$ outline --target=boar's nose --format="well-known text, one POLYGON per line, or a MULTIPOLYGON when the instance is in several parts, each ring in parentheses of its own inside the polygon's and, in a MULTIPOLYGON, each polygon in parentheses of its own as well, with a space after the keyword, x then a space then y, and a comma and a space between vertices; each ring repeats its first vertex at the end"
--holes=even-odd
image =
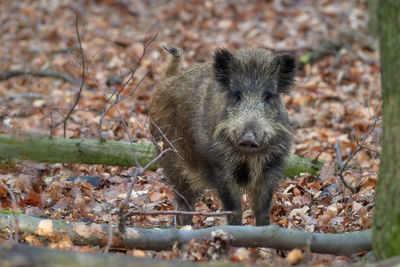
POLYGON ((249 152, 257 150, 260 146, 258 142, 256 140, 255 136, 252 132, 248 132, 243 135, 243 137, 239 140, 238 144, 240 148, 244 150, 248 150, 249 152))

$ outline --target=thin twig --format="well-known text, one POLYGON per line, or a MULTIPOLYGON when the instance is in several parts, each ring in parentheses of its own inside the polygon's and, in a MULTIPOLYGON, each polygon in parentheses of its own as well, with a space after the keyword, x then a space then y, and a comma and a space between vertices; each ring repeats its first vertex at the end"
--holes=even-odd
MULTIPOLYGON (((113 93, 107 98, 103 107, 103 111, 99 120, 99 126, 98 131, 99 129, 99 134, 100 140, 103 140, 102 133, 103 120, 106 115, 113 107, 114 106, 110 104, 104 111, 105 104, 110 101, 116 91, 115 89, 113 93)), ((141 84, 146 77, 148 76, 152 69, 150 68, 146 73, 139 81, 135 86, 133 90, 126 95, 122 97, 121 98, 119 94, 116 95, 116 99, 114 103, 116 105, 120 103, 126 99, 127 98, 133 95, 137 89, 141 84)))
MULTIPOLYGON (((380 120, 376 117, 373 124, 371 128, 367 133, 361 140, 357 139, 357 137, 353 136, 357 144, 357 148, 352 152, 348 158, 342 165, 338 173, 337 174, 340 178, 344 185, 349 189, 350 189, 353 194, 358 192, 360 190, 361 186, 359 185, 355 188, 346 183, 343 174, 347 167, 350 162, 354 157, 361 149, 365 148, 365 144, 368 137, 372 134, 376 127, 377 123, 380 120)), ((339 159, 340 157, 341 159, 340 148, 336 149, 336 150, 339 159)), ((340 145, 337 141, 338 146, 340 146, 340 145)))
POLYGON ((138 170, 137 168, 133 174, 133 175, 129 190, 128 191, 127 197, 122 201, 119 211, 119 221, 118 228, 121 233, 123 233, 125 232, 125 228, 126 222, 125 224, 126 218, 126 217, 124 214, 127 202, 129 201, 133 189, 133 185, 135 184, 138 174, 138 170))
POLYGON ((154 179, 158 181, 159 181, 167 186, 176 194, 184 200, 184 201, 187 205, 190 210, 192 210, 192 208, 190 204, 185 197, 170 184, 165 181, 161 178, 157 179, 158 178, 152 178, 150 179, 154 179))
POLYGON ((157 161, 166 153, 170 151, 175 151, 171 148, 169 148, 164 150, 160 153, 146 165, 141 169, 143 169, 142 172, 143 172, 147 169, 153 164, 157 161))
POLYGON ((129 129, 125 121, 125 120, 119 110, 115 103, 114 103, 111 101, 108 102, 113 106, 116 111, 125 130, 128 136, 129 141, 131 145, 131 147, 134 157, 134 161, 135 165, 139 168, 141 168, 141 166, 139 162, 138 161, 136 153, 134 146, 133 138, 132 137, 129 131, 129 129))
MULTIPOLYGON (((153 43, 157 36, 157 34, 153 36, 153 38, 144 46, 144 50, 141 57, 137 63, 133 68, 130 73, 131 73, 129 78, 128 79, 117 93, 116 96, 117 96, 117 100, 115 102, 111 101, 112 96, 115 94, 115 90, 113 93, 111 97, 107 97, 107 95, 104 91, 100 90, 106 97, 107 102, 113 107, 114 107, 118 114, 120 118, 120 120, 127 133, 131 146, 134 157, 134 163, 135 163, 137 167, 141 168, 141 166, 139 162, 138 161, 137 157, 133 143, 133 140, 125 121, 118 108, 117 109, 117 104, 121 102, 120 98, 120 94, 133 78, 135 73, 137 69, 140 65, 142 60, 144 57, 147 50, 152 43, 153 43)), ((101 129, 99 128, 100 133, 99 133, 101 138, 101 129)), ((135 87, 135 91, 136 89, 138 87, 135 87)), ((122 100, 125 99, 124 97, 122 100)))
POLYGON ((129 93, 125 95, 120 98, 118 103, 122 102, 123 101, 127 98, 133 95, 137 90, 140 86, 144 80, 149 75, 152 70, 153 65, 151 65, 148 70, 143 76, 137 83, 133 89, 129 93))
MULTIPOLYGON (((353 193, 357 193, 359 191, 347 183, 345 179, 344 180, 343 172, 345 168, 345 164, 347 167, 348 162, 352 159, 349 157, 349 159, 344 163, 342 162, 342 158, 340 150, 340 142, 341 141, 337 140, 335 147, 336 152, 339 164, 339 165, 341 168, 339 172, 338 171, 338 176, 339 176, 343 184, 353 193)), ((357 151, 356 154, 358 151, 357 149, 357 151)))
POLYGON ((51 139, 53 136, 52 132, 54 128, 54 127, 53 123, 54 124, 52 111, 50 111, 50 118, 49 133, 49 138, 51 139))
MULTIPOLYGON (((150 122, 158 131, 162 136, 164 141, 165 140, 168 144, 171 149, 177 154, 178 158, 179 156, 182 160, 183 158, 180 154, 178 150, 174 147, 173 142, 170 141, 162 130, 151 120, 150 122)), ((152 137, 153 141, 157 148, 160 152, 162 151, 161 149, 154 138, 155 137, 152 137)), ((174 140, 176 141, 180 140, 179 138, 178 140, 174 140)))
POLYGON ((111 223, 110 222, 108 229, 108 236, 107 245, 104 247, 103 254, 109 253, 108 252, 112 244, 113 231, 113 227, 111 223))
POLYGON ((82 68, 81 82, 77 96, 75 102, 66 116, 64 122, 64 138, 66 138, 66 134, 67 122, 74 109, 77 105, 80 99, 80 97, 83 87, 85 80, 85 59, 83 50, 80 36, 79 31, 79 24, 78 26, 79 19, 79 15, 77 15, 75 24, 76 28, 77 37, 80 51, 82 68))
MULTIPOLYGON (((122 97, 120 96, 123 91, 131 81, 134 77, 135 74, 137 70, 140 66, 146 54, 148 49, 152 43, 153 43, 157 36, 157 33, 148 43, 144 45, 144 48, 142 54, 137 62, 133 67, 129 73, 129 77, 120 88, 119 90, 113 90, 112 94, 108 97, 106 97, 106 102, 104 103, 110 102, 114 95, 116 96, 116 100, 114 102, 115 106, 116 105, 123 101, 127 98, 134 94, 139 87, 147 76, 148 76, 152 69, 152 67, 147 71, 145 75, 141 78, 134 88, 126 95, 122 97)), ((110 104, 104 111, 104 105, 103 107, 103 111, 100 118, 99 123, 99 135, 101 141, 103 139, 102 134, 102 129, 103 121, 105 116, 113 106, 113 105, 110 104)))
MULTIPOLYGON (((129 77, 120 88, 119 90, 114 90, 110 97, 108 98, 111 99, 116 93, 117 97, 118 95, 117 100, 121 94, 134 77, 137 70, 140 66, 146 54, 148 49, 153 42, 154 42, 157 37, 158 33, 156 34, 155 34, 149 42, 144 44, 144 46, 142 54, 139 58, 135 65, 134 65, 129 73, 130 73, 129 77)), ((124 99, 120 100, 121 101, 124 99)))
POLYGON ((375 153, 379 156, 380 154, 381 153, 377 150, 372 148, 365 145, 359 144, 359 146, 365 149, 375 153))
POLYGON ((160 158, 161 158, 163 154, 171 150, 172 149, 167 149, 160 153, 159 154, 159 155, 149 162, 146 166, 142 167, 137 167, 137 169, 133 172, 132 179, 126 198, 121 202, 121 204, 119 212, 119 231, 122 233, 126 232, 125 231, 125 227, 126 215, 124 215, 125 209, 128 202, 132 193, 134 184, 135 184, 137 177, 143 173, 146 169, 154 163, 160 158))
POLYGON ((13 193, 11 189, 0 179, 0 183, 10 195, 12 200, 12 210, 14 218, 15 224, 15 229, 14 242, 17 243, 18 243, 19 235, 19 223, 17 211, 17 203, 13 193))
MULTIPOLYGON (((99 126, 98 130, 99 132, 99 137, 102 142, 104 140, 102 131, 103 121, 105 116, 113 106, 113 105, 110 104, 107 108, 107 109, 104 110, 106 103, 109 102, 113 95, 110 95, 110 97, 106 98, 106 100, 104 104, 102 110, 104 111, 101 114, 99 121, 99 126)), ((116 91, 115 89, 114 92, 116 91)))
POLYGON ((211 212, 205 212, 185 211, 166 210, 164 211, 134 211, 129 213, 125 216, 141 215, 139 216, 150 215, 175 215, 194 216, 198 215, 205 216, 220 216, 231 215, 235 213, 232 211, 211 212))
POLYGON ((338 139, 335 145, 335 150, 337 155, 338 163, 341 168, 343 167, 343 162, 341 153, 340 148, 340 140, 338 139))
MULTIPOLYGON (((30 76, 27 74, 25 74, 25 78, 27 86, 26 85, 27 90, 27 94, 28 94, 32 93, 30 91, 30 76)), ((25 116, 29 116, 30 112, 30 108, 32 105, 32 99, 28 98, 28 106, 26 111, 25 116)))

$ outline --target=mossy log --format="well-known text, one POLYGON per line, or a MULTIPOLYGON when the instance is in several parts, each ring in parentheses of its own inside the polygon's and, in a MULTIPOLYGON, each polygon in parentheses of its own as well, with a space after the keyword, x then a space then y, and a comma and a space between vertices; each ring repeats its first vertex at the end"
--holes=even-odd
MULTIPOLYGON (((74 163, 99 164, 128 167, 135 166, 132 145, 128 142, 108 140, 104 141, 85 139, 75 139, 53 138, 46 137, 29 134, 22 137, 0 134, 0 158, 6 160, 22 159, 48 163, 74 163)), ((301 173, 310 173, 314 175, 321 169, 323 162, 294 155, 289 155, 285 171, 286 177, 293 177, 301 173)), ((136 155, 139 163, 143 166, 150 162, 157 154, 154 144, 143 142, 133 144, 136 155)), ((149 169, 154 171, 157 167, 157 164, 152 164, 149 169)))
MULTIPOLYGON (((125 142, 110 140, 103 141, 86 139, 75 139, 53 138, 46 137, 29 134, 22 137, 0 134, 0 158, 7 160, 21 159, 49 163, 74 163, 99 164, 128 167, 135 166, 132 146, 129 142, 125 142)), ((150 162, 157 154, 155 147, 151 144, 147 143, 133 143, 134 149, 137 156, 139 164, 143 166, 150 162)), ((149 169, 154 170, 158 167, 154 164, 149 169)))

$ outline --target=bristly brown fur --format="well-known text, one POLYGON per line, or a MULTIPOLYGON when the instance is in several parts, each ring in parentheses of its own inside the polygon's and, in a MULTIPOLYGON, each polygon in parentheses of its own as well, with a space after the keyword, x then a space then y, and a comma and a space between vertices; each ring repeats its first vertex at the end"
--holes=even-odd
MULTIPOLYGON (((156 126, 151 125, 151 132, 156 141, 163 141, 159 128, 179 152, 180 156, 170 152, 165 154, 161 160, 167 180, 186 200, 177 195, 176 202, 180 210, 194 209, 196 200, 206 187, 216 190, 226 210, 232 210, 237 213, 228 217, 229 224, 242 224, 241 192, 246 189, 251 197, 257 225, 269 224, 269 214, 273 193, 279 181, 283 176, 284 161, 289 152, 292 140, 286 108, 282 100, 281 93, 289 93, 294 82, 295 68, 294 58, 287 55, 273 55, 262 49, 240 50, 234 54, 225 49, 218 49, 214 55, 214 63, 199 64, 179 73, 172 71, 173 75, 167 75, 168 78, 161 83, 154 94, 150 106, 150 117, 156 126), (186 201, 190 204, 189 208, 186 201)), ((191 217, 179 217, 179 224, 191 224, 191 217)), ((168 142, 163 143, 168 148, 168 142)))

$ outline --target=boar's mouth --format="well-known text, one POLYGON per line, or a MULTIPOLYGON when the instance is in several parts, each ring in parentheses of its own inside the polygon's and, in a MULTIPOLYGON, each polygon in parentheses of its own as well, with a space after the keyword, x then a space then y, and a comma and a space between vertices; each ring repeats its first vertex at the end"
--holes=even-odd
POLYGON ((255 154, 259 152, 261 151, 259 150, 261 150, 259 146, 248 145, 250 146, 237 145, 237 148, 238 152, 245 154, 255 154))

